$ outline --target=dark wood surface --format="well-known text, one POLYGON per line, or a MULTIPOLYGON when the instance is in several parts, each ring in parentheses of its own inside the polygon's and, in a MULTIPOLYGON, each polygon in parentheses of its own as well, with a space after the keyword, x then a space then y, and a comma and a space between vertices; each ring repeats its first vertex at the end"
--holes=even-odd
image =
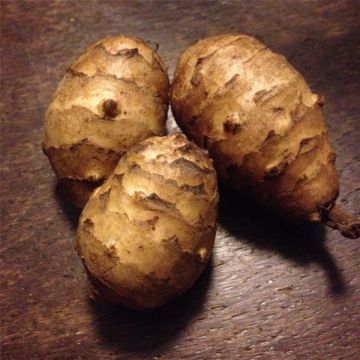
MULTIPOLYGON (((325 110, 331 140, 338 153, 337 165, 342 186, 339 201, 348 211, 359 214, 360 184, 360 122, 360 1, 193 1, 189 0, 175 1, 15 1, 1 1, 1 333, 2 359, 305 359, 360 359, 360 241, 344 239, 337 232, 320 227, 299 227, 290 225, 229 191, 222 190, 218 233, 212 262, 193 289, 177 300, 155 311, 135 312, 89 301, 85 273, 73 247, 78 214, 64 200, 56 185, 56 179, 41 149, 43 116, 52 95, 67 66, 85 46, 104 36, 120 33, 134 34, 160 46, 159 51, 172 73, 180 52, 200 37, 236 30, 256 36, 284 55, 305 75, 313 90, 326 96, 325 110)), ((175 127, 170 114, 169 128, 175 127)))

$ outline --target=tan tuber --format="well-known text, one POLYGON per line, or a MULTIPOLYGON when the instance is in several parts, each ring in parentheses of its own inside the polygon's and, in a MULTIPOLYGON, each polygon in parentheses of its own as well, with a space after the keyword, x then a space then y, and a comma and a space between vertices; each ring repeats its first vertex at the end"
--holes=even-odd
POLYGON ((93 296, 127 307, 143 309, 157 307, 175 298, 190 288, 203 270, 210 257, 215 237, 218 199, 216 174, 211 161, 206 152, 187 140, 183 134, 175 134, 163 137, 152 137, 135 146, 122 158, 112 174, 105 183, 95 190, 82 212, 78 227, 76 247, 87 272, 93 296))
POLYGON ((100 40, 88 48, 72 63, 58 87, 46 114, 45 123, 45 134, 43 147, 60 181, 67 190, 72 202, 79 207, 83 207, 92 191, 107 178, 121 157, 130 147, 148 137, 165 134, 165 123, 167 114, 169 81, 166 68, 159 56, 140 39, 123 36, 116 36, 100 40))
POLYGON ((330 226, 339 229, 344 236, 354 238, 360 236, 360 220, 348 215, 335 204, 339 191, 338 178, 335 167, 335 153, 328 141, 327 130, 322 111, 323 99, 311 91, 301 74, 292 67, 284 57, 271 51, 268 47, 254 38, 240 34, 226 34, 201 40, 183 52, 178 63, 172 84, 171 103, 175 119, 181 128, 199 145, 209 150, 221 180, 262 204, 294 222, 324 222, 330 226))

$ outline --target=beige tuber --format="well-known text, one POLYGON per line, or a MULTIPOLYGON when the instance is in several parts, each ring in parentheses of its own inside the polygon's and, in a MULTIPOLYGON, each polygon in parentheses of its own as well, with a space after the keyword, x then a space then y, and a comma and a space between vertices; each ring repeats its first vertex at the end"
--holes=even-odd
POLYGON ((143 309, 157 307, 173 299, 188 290, 194 283, 204 268, 210 257, 215 237, 218 199, 216 174, 211 161, 206 152, 187 140, 183 134, 174 134, 163 137, 152 137, 135 146, 122 158, 112 174, 93 194, 83 210, 79 223, 76 248, 87 272, 92 292, 95 297, 127 307, 143 309))
POLYGON ((46 114, 45 125, 45 134, 43 147, 60 181, 67 189, 71 199, 79 208, 83 207, 93 189, 104 181, 115 167, 121 157, 130 147, 148 137, 165 134, 165 124, 168 106, 168 93, 169 83, 166 67, 158 55, 140 39, 121 36, 115 36, 98 41, 83 52, 68 69, 64 77, 58 87, 46 114))

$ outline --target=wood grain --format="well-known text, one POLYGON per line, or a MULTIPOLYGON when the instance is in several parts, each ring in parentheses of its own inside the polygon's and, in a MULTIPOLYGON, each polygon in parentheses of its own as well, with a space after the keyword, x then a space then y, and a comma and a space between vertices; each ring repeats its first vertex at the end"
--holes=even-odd
MULTIPOLYGON (((49 164, 41 149, 43 116, 52 95, 67 66, 83 48, 103 36, 120 33, 140 36, 157 46, 172 75, 179 54, 198 38, 230 31, 240 31, 256 36, 275 50, 284 54, 296 68, 302 72, 314 91, 325 95, 327 102, 325 108, 330 137, 338 154, 337 165, 342 186, 339 201, 350 213, 359 214, 360 192, 360 125, 359 121, 360 67, 360 1, 346 1, 190 1, 53 1, 35 0, 31 1, 3 0, 1 6, 1 333, 1 359, 310 359, 360 359, 360 242, 344 239, 337 232, 319 227, 298 227, 290 225, 226 189, 221 192, 220 218, 215 250, 211 264, 195 286, 186 295, 158 310, 149 312, 135 312, 94 303, 89 300, 84 270, 74 250, 74 239, 78 214, 65 202, 49 164)), ((169 130, 176 126, 170 114, 169 130)))

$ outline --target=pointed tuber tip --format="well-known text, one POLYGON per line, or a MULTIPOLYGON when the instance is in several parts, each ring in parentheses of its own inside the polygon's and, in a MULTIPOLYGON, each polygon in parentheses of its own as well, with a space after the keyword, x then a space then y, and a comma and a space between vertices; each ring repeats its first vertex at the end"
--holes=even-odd
POLYGON ((339 230, 343 236, 352 239, 356 239, 360 237, 360 218, 347 214, 341 207, 336 204, 334 204, 331 208, 327 209, 323 209, 323 214, 322 221, 328 226, 333 228, 339 230))

